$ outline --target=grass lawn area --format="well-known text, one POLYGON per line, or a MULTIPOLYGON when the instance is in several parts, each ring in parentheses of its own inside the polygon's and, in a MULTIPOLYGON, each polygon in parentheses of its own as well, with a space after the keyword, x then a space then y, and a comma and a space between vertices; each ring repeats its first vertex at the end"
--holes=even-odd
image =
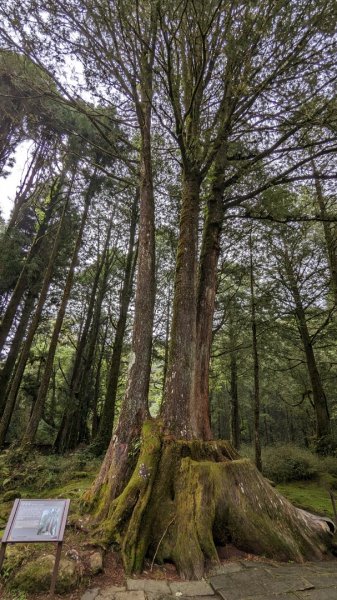
POLYGON ((321 485, 319 481, 298 481, 296 482, 292 482, 280 484, 276 486, 279 491, 296 506, 314 513, 334 518, 332 505, 329 493, 326 487, 321 485))

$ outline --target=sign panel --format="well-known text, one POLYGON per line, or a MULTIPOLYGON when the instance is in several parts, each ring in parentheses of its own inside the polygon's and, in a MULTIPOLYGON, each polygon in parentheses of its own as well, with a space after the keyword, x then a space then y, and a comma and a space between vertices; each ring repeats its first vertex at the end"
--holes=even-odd
POLYGON ((8 523, 8 528, 2 541, 7 543, 22 542, 55 542, 63 540, 65 522, 67 517, 69 502, 68 500, 60 500, 18 500, 15 504, 8 523))
POLYGON ((61 556, 62 544, 70 502, 70 499, 62 500, 58 499, 54 500, 50 499, 44 500, 26 500, 16 499, 13 506, 0 546, 0 571, 4 559, 7 544, 13 543, 42 542, 52 542, 57 544, 57 548, 54 567, 51 579, 50 592, 53 596, 55 590, 56 580, 61 556))

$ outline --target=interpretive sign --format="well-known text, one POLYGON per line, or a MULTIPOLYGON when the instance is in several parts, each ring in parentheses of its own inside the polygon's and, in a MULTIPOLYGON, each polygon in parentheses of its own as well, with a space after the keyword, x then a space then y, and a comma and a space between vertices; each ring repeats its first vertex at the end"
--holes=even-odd
POLYGON ((14 503, 1 543, 0 554, 0 570, 4 559, 7 544, 16 543, 51 542, 57 544, 57 549, 53 574, 51 582, 50 593, 54 593, 63 540, 70 500, 64 499, 47 499, 45 500, 17 499, 14 503))

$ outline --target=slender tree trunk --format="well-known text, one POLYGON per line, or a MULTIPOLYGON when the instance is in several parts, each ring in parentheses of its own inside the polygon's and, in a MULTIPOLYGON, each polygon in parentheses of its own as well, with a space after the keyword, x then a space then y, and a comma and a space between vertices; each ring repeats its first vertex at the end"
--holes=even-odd
POLYGON ((29 284, 33 286, 40 274, 38 269, 35 270, 35 275, 32 281, 32 276, 29 276, 30 267, 34 259, 39 255, 48 227, 52 215, 58 198, 58 193, 51 196, 51 199, 43 221, 40 226, 21 271, 15 287, 0 324, 0 352, 2 351, 16 314, 21 301, 26 290, 29 284))
POLYGON ((266 415, 264 415, 264 421, 265 439, 265 445, 267 445, 268 447, 270 440, 269 441, 269 436, 268 425, 266 415))
POLYGON ((138 214, 138 194, 137 194, 132 208, 130 228, 130 234, 126 262, 120 305, 119 317, 117 323, 112 355, 109 367, 108 382, 106 394, 100 419, 99 427, 93 448, 95 453, 100 454, 107 449, 112 434, 115 410, 115 406, 119 375, 128 310, 131 298, 136 262, 136 255, 134 250, 136 230, 138 214))
POLYGON ((231 412, 230 422, 231 436, 231 442, 235 449, 239 450, 241 444, 239 407, 238 390, 238 380, 237 357, 237 352, 235 348, 237 341, 237 336, 234 327, 232 309, 230 306, 228 315, 229 321, 229 333, 230 355, 230 390, 231 412))
POLYGON ((292 264, 287 250, 285 250, 285 267, 295 305, 296 317, 299 331, 303 345, 312 391, 313 402, 316 416, 316 431, 318 446, 322 443, 322 451, 324 451, 324 440, 331 432, 330 417, 325 393, 323 387, 318 369, 310 335, 307 324, 306 316, 298 286, 292 264))
POLYGON ((103 300, 106 292, 107 280, 110 272, 111 260, 106 255, 104 272, 100 284, 95 304, 93 315, 91 328, 86 340, 86 346, 83 352, 81 364, 77 379, 76 384, 72 391, 70 406, 67 412, 60 442, 60 449, 63 451, 74 449, 80 442, 88 442, 87 418, 89 407, 89 399, 90 381, 92 373, 92 368, 99 330, 103 300))
POLYGON ((14 370, 15 365, 18 359, 20 349, 33 308, 35 299, 35 296, 32 292, 28 291, 17 328, 15 332, 11 346, 5 362, 0 374, 0 418, 1 420, 6 403, 6 393, 8 385, 14 370))
POLYGON ((313 160, 312 165, 316 192, 316 196, 319 208, 320 214, 323 220, 323 228, 326 246, 326 250, 327 254, 330 273, 330 287, 333 299, 335 305, 337 305, 337 252, 336 254, 337 245, 335 237, 332 232, 331 225, 327 220, 327 214, 322 187, 318 172, 313 160))
POLYGON ((47 422, 53 427, 55 427, 55 412, 57 400, 56 387, 56 377, 57 369, 53 367, 51 379, 52 385, 52 392, 50 406, 48 412, 48 418, 47 422))
POLYGON ((230 386, 231 408, 231 417, 230 421, 231 427, 231 442, 234 448, 239 450, 240 446, 240 430, 239 409, 238 392, 237 369, 237 357, 235 351, 230 351, 230 386))
POLYGON ((99 427, 100 417, 99 419, 98 404, 100 395, 101 383, 101 373, 105 351, 108 328, 108 321, 106 324, 97 362, 96 374, 95 375, 94 395, 92 403, 92 418, 91 435, 91 439, 94 440, 97 435, 99 427))
POLYGON ((254 391, 253 395, 254 415, 254 436, 255 458, 255 464, 259 471, 262 471, 261 445, 260 438, 260 393, 259 370, 259 360, 257 338, 256 309, 255 287, 253 258, 252 237, 251 233, 249 242, 250 248, 250 280, 251 302, 251 317, 252 339, 254 374, 254 391))
POLYGON ((20 135, 17 134, 17 127, 14 125, 12 117, 8 117, 6 114, 2 114, 0 124, 0 175, 2 175, 5 169, 7 161, 13 151, 13 154, 17 145, 20 141, 20 135))
MULTIPOLYGON (((90 346, 89 334, 94 315, 97 311, 97 309, 101 310, 101 303, 104 299, 100 293, 96 298, 103 266, 107 272, 106 266, 111 261, 108 255, 113 219, 111 216, 106 237, 102 255, 98 262, 91 291, 89 303, 76 351, 69 389, 67 404, 63 416, 54 447, 57 452, 64 452, 77 445, 77 437, 75 434, 74 445, 70 444, 71 430, 79 426, 78 419, 79 406, 81 403, 81 395, 82 381, 85 376, 86 369, 90 369, 90 362, 88 359, 86 350, 89 343, 90 346)), ((105 278, 108 276, 106 272, 105 278)))
POLYGON ((8 429, 16 402, 17 396, 29 355, 34 336, 38 327, 50 284, 53 272, 55 260, 58 252, 60 237, 64 222, 68 204, 69 194, 68 194, 56 234, 44 277, 38 302, 31 322, 26 337, 8 394, 5 409, 0 422, 0 447, 4 444, 8 429))
MULTIPOLYGON (((181 439, 196 435, 196 429, 198 422, 201 427, 200 412, 193 420, 195 426, 191 427, 191 417, 192 395, 194 391, 197 301, 196 294, 198 229, 200 182, 199 175, 184 172, 183 177, 182 200, 179 238, 177 252, 171 335, 168 366, 164 399, 162 409, 162 415, 167 431, 181 439)), ((206 429, 210 429, 207 403, 206 429)), ((200 410, 204 414, 204 405, 200 410)))
POLYGON ((25 205, 27 204, 32 195, 32 193, 35 189, 36 181, 44 161, 44 158, 48 150, 48 142, 43 138, 37 145, 31 159, 30 164, 21 187, 15 197, 14 204, 6 230, 6 234, 19 225, 23 220, 26 209, 25 205))
POLYGON ((167 302, 166 309, 166 315, 165 338, 164 358, 163 375, 163 395, 165 391, 166 380, 168 366, 169 352, 170 327, 171 305, 171 286, 169 285, 167 302))
POLYGON ((80 226, 75 245, 69 269, 59 310, 57 316, 49 347, 46 363, 33 412, 22 440, 23 445, 33 444, 39 423, 42 416, 48 390, 56 350, 59 336, 73 283, 75 268, 77 263, 79 251, 82 243, 83 233, 87 218, 90 203, 95 191, 95 181, 93 178, 86 194, 85 205, 81 220, 80 226))
POLYGON ((218 420, 217 418, 218 426, 218 438, 221 439, 226 439, 226 428, 227 422, 226 424, 225 403, 226 399, 225 398, 224 393, 219 394, 218 392, 215 397, 215 401, 217 406, 217 410, 218 420))

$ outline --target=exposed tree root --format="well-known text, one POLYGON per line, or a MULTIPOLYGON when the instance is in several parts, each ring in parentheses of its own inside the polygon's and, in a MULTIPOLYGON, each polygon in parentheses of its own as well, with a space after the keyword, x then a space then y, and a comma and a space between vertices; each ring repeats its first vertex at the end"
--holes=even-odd
POLYGON ((145 555, 153 556, 156 552, 156 562, 168 560, 175 562, 180 575, 188 579, 201 578, 208 565, 219 562, 215 543, 223 545, 230 542, 236 545, 239 549, 281 560, 292 560, 300 562, 307 559, 321 559, 331 545, 332 535, 326 522, 293 506, 276 490, 270 486, 249 460, 241 459, 228 442, 220 441, 211 442, 176 440, 162 437, 159 424, 150 420, 144 425, 140 452, 137 464, 132 476, 124 490, 111 504, 107 516, 100 525, 100 531, 106 544, 116 543, 120 548, 127 573, 141 571, 145 555))

